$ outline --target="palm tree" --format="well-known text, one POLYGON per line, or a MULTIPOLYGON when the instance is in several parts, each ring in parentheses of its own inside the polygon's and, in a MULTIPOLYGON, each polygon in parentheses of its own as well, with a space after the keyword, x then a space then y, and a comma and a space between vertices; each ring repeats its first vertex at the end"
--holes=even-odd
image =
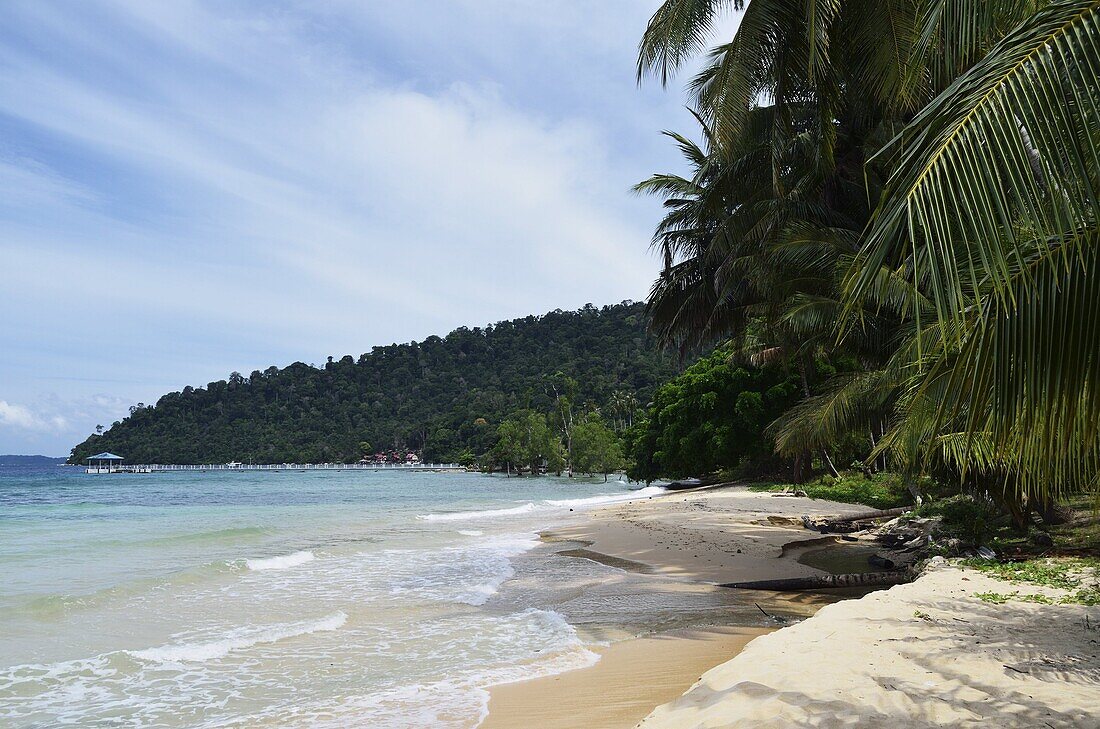
MULTIPOLYGON (((653 176, 634 189, 664 196, 667 213, 653 238, 665 261, 665 269, 653 288, 648 302, 651 323, 660 340, 684 351, 732 337, 739 355, 758 364, 780 363, 799 372, 804 396, 810 397, 817 361, 841 350, 856 357, 874 352, 884 318, 869 312, 859 336, 850 335, 845 343, 837 343, 832 325, 838 309, 841 275, 857 250, 858 229, 870 218, 865 193, 854 186, 846 162, 821 175, 815 134, 798 134, 778 155, 783 172, 779 180, 784 192, 776 194, 769 165, 774 137, 771 109, 759 109, 749 115, 749 124, 737 146, 720 146, 702 117, 703 146, 670 132, 694 171, 691 179, 669 174, 653 176)), ((807 447, 789 454, 795 458, 794 478, 799 481, 809 461, 807 447)), ((806 108, 797 110, 805 128, 813 126, 806 108)), ((840 138, 845 151, 856 143, 847 133, 840 138)), ((818 450, 829 460, 824 445, 818 450)))
MULTIPOLYGON (((1100 485, 1100 331, 1095 323, 1100 315, 1100 80, 1100 1, 1061 0, 1029 14, 931 101, 882 152, 895 170, 887 184, 848 286, 849 300, 858 301, 868 288, 869 272, 885 266, 901 271, 927 293, 943 343, 939 356, 920 372, 920 393, 941 392, 943 399, 934 418, 944 457, 976 470, 1000 472, 1019 493, 1042 497, 1100 485)), ((968 19, 975 35, 996 35, 998 16, 977 13, 968 19)), ((1026 10, 1035 3, 1012 3, 1026 10)))
POLYGON ((710 50, 707 65, 690 85, 710 146, 692 153, 693 179, 648 180, 646 190, 669 194, 670 209, 657 240, 682 258, 667 266, 650 299, 658 332, 674 331, 681 342, 745 334, 747 322, 763 313, 771 335, 794 332, 804 348, 807 326, 862 340, 876 325, 888 345, 875 368, 835 382, 819 399, 806 402, 779 426, 780 444, 827 438, 867 414, 888 414, 892 425, 877 438, 875 457, 890 454, 915 469, 947 464, 963 477, 991 476, 1021 494, 1047 498, 1061 490, 1100 486, 1100 346, 1097 220, 1100 209, 1100 3, 1096 0, 850 0, 668 0, 655 12, 639 48, 639 78, 652 69, 665 82, 690 57, 702 51, 715 18, 723 9, 745 10, 736 36, 710 50), (833 290, 820 285, 827 277, 787 285, 785 256, 804 257, 826 238, 834 247, 824 262, 848 262, 844 284, 833 290), (748 186, 724 184, 719 168, 731 168, 751 150, 760 165, 748 186), (855 241, 855 257, 835 244, 855 241), (874 203, 873 211, 856 204, 860 196, 874 203), (890 313, 884 323, 869 315, 890 313), (770 180, 762 194, 761 172, 770 180))

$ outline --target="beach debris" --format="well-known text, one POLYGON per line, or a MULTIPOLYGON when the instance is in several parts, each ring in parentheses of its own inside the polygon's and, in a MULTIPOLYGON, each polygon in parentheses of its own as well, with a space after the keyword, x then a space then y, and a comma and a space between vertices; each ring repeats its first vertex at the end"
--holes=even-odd
POLYGON ((941 517, 925 518, 913 518, 907 515, 911 507, 901 507, 893 509, 864 512, 855 515, 819 518, 804 516, 802 521, 805 528, 827 534, 837 534, 847 541, 876 542, 892 552, 916 552, 927 548, 932 542, 933 536, 942 521, 941 517))
POLYGON ((877 510, 844 516, 820 517, 803 516, 802 521, 805 527, 823 533, 850 533, 877 526, 876 522, 881 520, 899 516, 911 510, 911 507, 900 507, 895 509, 877 510))
POLYGON ((781 624, 786 624, 790 621, 787 618, 780 616, 767 613, 759 604, 754 602, 753 604, 757 607, 760 612, 768 619, 776 623, 781 624))

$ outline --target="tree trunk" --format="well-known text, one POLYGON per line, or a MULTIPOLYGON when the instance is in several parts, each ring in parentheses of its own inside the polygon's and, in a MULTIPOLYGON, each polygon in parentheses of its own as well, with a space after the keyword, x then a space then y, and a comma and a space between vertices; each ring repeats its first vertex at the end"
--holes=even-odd
POLYGON ((1034 145, 1028 130, 1019 117, 1015 117, 1019 129, 1021 141, 1025 149, 1035 182, 1045 192, 1049 192, 1046 178, 1044 173, 1040 155, 1034 145))
POLYGON ((1014 526, 1019 533, 1026 534, 1030 526, 1031 507, 1016 495, 1005 494, 1004 498, 1004 502, 1011 515, 1014 526))
POLYGON ((1049 498, 1044 502, 1040 502, 1038 506, 1039 513, 1044 523, 1049 526, 1067 524, 1073 520, 1073 512, 1071 508, 1057 503, 1053 498, 1049 498))
POLYGON ((811 459, 809 451, 804 451, 795 456, 792 474, 792 482, 797 483, 803 483, 808 479, 810 468, 810 461, 811 459))
POLYGON ((720 584, 721 587, 747 589, 783 591, 796 590, 809 590, 827 588, 870 587, 902 584, 911 581, 912 576, 906 569, 888 572, 874 572, 816 576, 769 580, 729 583, 720 584))

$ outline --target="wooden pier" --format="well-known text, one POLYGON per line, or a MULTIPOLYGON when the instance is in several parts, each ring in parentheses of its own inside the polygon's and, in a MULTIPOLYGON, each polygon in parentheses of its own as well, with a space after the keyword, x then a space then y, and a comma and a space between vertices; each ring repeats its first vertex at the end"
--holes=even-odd
POLYGON ((230 471, 386 471, 423 472, 449 472, 466 471, 465 467, 456 463, 356 463, 352 464, 336 463, 308 464, 284 463, 282 464, 153 464, 107 465, 87 469, 87 473, 136 473, 230 471))

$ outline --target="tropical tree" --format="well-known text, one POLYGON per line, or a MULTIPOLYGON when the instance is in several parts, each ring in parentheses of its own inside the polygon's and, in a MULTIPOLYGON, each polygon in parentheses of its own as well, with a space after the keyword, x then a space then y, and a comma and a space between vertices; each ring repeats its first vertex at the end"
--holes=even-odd
POLYGON ((649 299, 656 332, 688 342, 765 333, 758 354, 823 345, 822 332, 870 357, 865 371, 841 376, 775 425, 780 449, 802 448, 878 420, 872 459, 889 457, 908 470, 946 468, 962 478, 1043 500, 1065 489, 1097 488, 1100 471, 1100 348, 1097 231, 1100 146, 1100 3, 1095 0, 850 0, 668 0, 655 13, 640 44, 639 78, 653 70, 664 83, 686 60, 703 51, 717 14, 731 8, 744 11, 735 38, 714 47, 691 87, 707 146, 686 149, 693 168, 692 178, 654 177, 642 189, 667 196, 669 211, 655 238, 666 252, 666 268, 649 299), (826 288, 791 273, 782 263, 807 263, 809 255, 841 277, 826 288), (723 169, 737 170, 735 180, 724 180, 723 169))
POLYGON ((560 472, 564 464, 561 441, 548 426, 546 416, 541 413, 527 410, 511 414, 498 428, 498 441, 494 448, 494 455, 497 461, 504 463, 509 470, 514 465, 519 470, 526 467, 532 474, 538 474, 545 463, 550 471, 560 472))
MULTIPOLYGON (((1044 498, 1064 491, 1100 487, 1100 330, 1094 325, 1100 312, 1100 32, 1100 1, 1066 0, 1047 4, 1002 34, 1012 13, 973 12, 963 28, 986 43, 956 63, 961 73, 879 153, 894 167, 847 287, 854 302, 868 291, 871 272, 885 266, 901 272, 928 295, 941 346, 915 376, 913 400, 936 398, 932 421, 937 455, 966 469, 997 474, 1020 493, 1044 498)), ((1007 3, 1031 11, 1036 3, 1007 3)))
POLYGON ((573 470, 588 474, 602 473, 606 483, 608 474, 623 467, 624 461, 619 439, 597 414, 590 414, 584 419, 576 423, 573 429, 573 470))

